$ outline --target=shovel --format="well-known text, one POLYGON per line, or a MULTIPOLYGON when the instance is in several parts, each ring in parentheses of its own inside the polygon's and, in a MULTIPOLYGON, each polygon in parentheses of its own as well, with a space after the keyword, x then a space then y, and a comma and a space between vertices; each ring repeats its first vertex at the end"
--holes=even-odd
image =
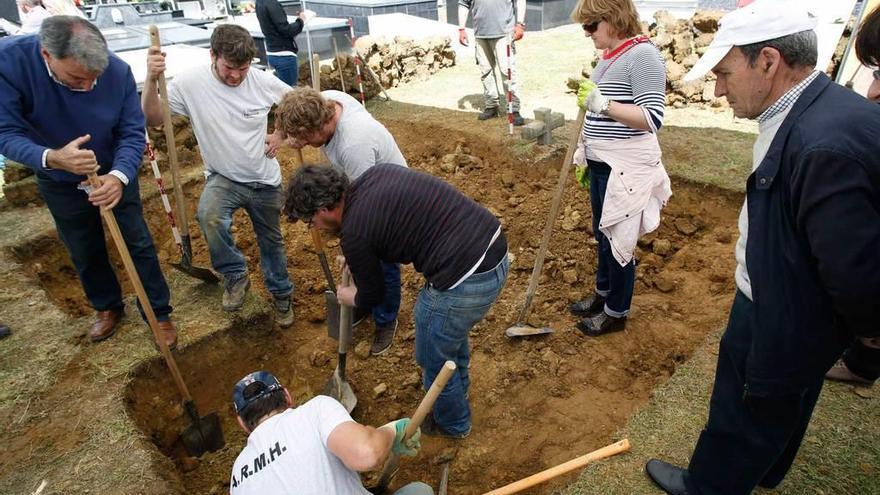
POLYGON ((526 321, 543 267, 545 257, 555 220, 557 216, 574 153, 577 143, 580 126, 585 116, 585 109, 580 109, 576 122, 576 131, 571 137, 566 155, 561 167, 556 189, 552 202, 539 251, 535 259, 535 264, 532 271, 524 303, 516 323, 505 331, 505 335, 510 338, 554 333, 550 327, 533 327, 527 324, 526 321))
MULTIPOLYGON (((170 263, 173 267, 193 277, 215 285, 220 281, 219 277, 210 270, 192 265, 192 251, 189 233, 189 226, 183 190, 183 184, 180 177, 178 166, 178 160, 174 138, 174 130, 168 100, 166 79, 163 72, 158 77, 160 95, 163 106, 164 130, 166 138, 166 144, 170 166, 174 183, 174 194, 177 212, 177 218, 180 223, 180 240, 175 239, 181 252, 181 259, 179 263, 170 263)), ((158 28, 154 24, 149 27, 152 46, 161 48, 158 28)))
MULTIPOLYGON (((351 338, 351 307, 344 305, 340 305, 339 324, 338 357, 337 366, 333 374, 324 386, 324 394, 333 398, 342 404, 350 414, 357 404, 357 398, 354 393, 349 382, 346 379, 346 354, 351 338)), ((342 285, 344 287, 349 285, 350 277, 348 270, 343 270, 342 285)))
MULTIPOLYGON (((183 400, 183 406, 189 417, 191 422, 184 430, 181 435, 186 450, 192 457, 199 457, 206 452, 211 452, 221 449, 225 443, 218 415, 213 412, 201 418, 170 350, 160 332, 157 319, 133 262, 112 210, 100 207, 100 213, 107 225, 143 311, 146 316, 156 342, 173 378, 183 400)), ((90 174, 88 178, 93 189, 101 186, 95 174, 90 174)))
POLYGON ((336 289, 331 270, 324 249, 324 243, 320 232, 317 227, 313 226, 310 230, 315 248, 318 254, 319 260, 328 285, 328 289, 324 291, 325 301, 327 312, 328 336, 335 340, 339 340, 340 318, 340 307, 335 293, 336 289))
MULTIPOLYGON (((404 432, 404 441, 408 440, 416 431, 420 427, 426 416, 430 413, 437 398, 440 394, 455 371, 457 366, 453 361, 446 361, 429 389, 417 408, 410 420, 404 432)), ((399 464, 399 456, 391 453, 384 466, 378 482, 370 491, 376 494, 384 493, 398 470, 399 464)))

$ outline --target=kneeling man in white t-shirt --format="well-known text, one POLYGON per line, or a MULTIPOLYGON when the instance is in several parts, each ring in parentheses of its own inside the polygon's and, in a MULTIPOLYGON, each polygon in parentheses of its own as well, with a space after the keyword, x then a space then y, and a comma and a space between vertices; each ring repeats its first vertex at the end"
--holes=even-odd
MULTIPOLYGON (((378 428, 362 425, 354 421, 339 402, 327 396, 318 396, 293 409, 290 394, 272 374, 265 371, 257 371, 242 378, 233 389, 233 402, 241 427, 249 433, 247 444, 234 463, 230 480, 230 495, 259 494, 370 494, 363 486, 358 472, 380 468, 389 454, 415 456, 418 452, 420 431, 404 442, 403 437, 409 418, 398 419, 378 428)), ((413 482, 399 489, 394 495, 433 495, 433 489, 424 483, 413 482)))

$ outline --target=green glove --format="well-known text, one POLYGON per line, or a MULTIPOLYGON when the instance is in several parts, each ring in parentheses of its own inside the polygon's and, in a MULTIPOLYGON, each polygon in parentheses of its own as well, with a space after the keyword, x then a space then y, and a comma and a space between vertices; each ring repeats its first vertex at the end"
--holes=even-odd
POLYGON ((392 452, 397 455, 403 455, 412 457, 418 454, 420 447, 420 429, 416 429, 415 433, 408 439, 404 441, 403 437, 407 426, 410 422, 410 418, 402 418, 383 425, 383 428, 391 428, 395 433, 395 437, 392 446, 392 452))
POLYGON ((597 84, 589 79, 585 79, 587 80, 582 81, 578 88, 577 95, 577 103, 579 108, 587 110, 586 102, 587 98, 592 91, 597 88, 597 84))
POLYGON ((576 180, 579 185, 584 188, 589 188, 590 183, 590 179, 589 175, 588 166, 577 165, 574 171, 576 180))

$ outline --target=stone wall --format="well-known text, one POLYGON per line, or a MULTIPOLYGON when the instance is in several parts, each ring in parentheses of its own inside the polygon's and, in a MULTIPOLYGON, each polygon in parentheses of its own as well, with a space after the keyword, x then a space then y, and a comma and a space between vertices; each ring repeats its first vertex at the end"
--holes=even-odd
MULTIPOLYGON (((364 36, 356 39, 355 48, 366 65, 361 66, 362 79, 366 98, 370 99, 382 91, 370 72, 370 68, 384 87, 388 88, 416 80, 425 80, 442 68, 453 66, 455 62, 455 54, 448 37, 432 37, 419 40, 399 36, 391 40, 381 37, 364 36)), ((359 99, 356 75, 355 59, 352 55, 342 54, 330 65, 321 65, 321 88, 342 90, 340 75, 345 84, 345 91, 359 99)), ((307 64, 300 64, 300 83, 308 86, 310 79, 309 68, 307 64)))

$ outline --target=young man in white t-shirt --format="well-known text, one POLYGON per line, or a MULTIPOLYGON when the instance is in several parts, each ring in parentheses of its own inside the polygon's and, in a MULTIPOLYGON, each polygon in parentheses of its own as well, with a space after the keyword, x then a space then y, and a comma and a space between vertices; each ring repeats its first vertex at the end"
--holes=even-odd
MULTIPOLYGON (((267 135, 268 116, 272 107, 291 87, 264 71, 249 71, 251 62, 257 51, 252 37, 244 28, 229 23, 216 27, 211 38, 211 65, 196 67, 176 76, 168 91, 170 112, 189 117, 203 158, 207 179, 198 207, 198 220, 208 246, 213 268, 224 276, 225 286, 222 301, 224 311, 235 311, 241 308, 250 285, 246 260, 235 244, 231 229, 233 213, 241 207, 248 213, 254 228, 260 253, 260 262, 267 290, 274 296, 276 322, 283 328, 291 326, 294 318, 291 302, 292 284, 289 278, 279 216, 282 203, 281 172, 275 156, 283 141, 278 133, 267 135)), ((156 80, 165 68, 164 54, 151 47, 147 62, 149 74, 143 90, 142 104, 148 125, 160 125, 163 120, 163 110, 157 94, 156 80)))
MULTIPOLYGON (((276 128, 283 132, 291 146, 298 148, 308 145, 321 148, 333 166, 344 173, 352 183, 366 171, 377 164, 391 164, 407 167, 407 162, 390 132, 368 112, 360 102, 344 92, 330 90, 319 92, 309 87, 299 87, 285 94, 276 111, 276 128)), ((375 356, 381 355, 390 350, 398 324, 397 318, 401 297, 400 264, 383 262, 381 266, 386 287, 385 296, 381 303, 370 308, 375 326, 374 338, 370 353, 375 356)))
MULTIPOLYGON (((234 463, 230 479, 230 495, 316 494, 368 494, 356 472, 380 468, 391 451, 400 455, 415 456, 420 448, 418 430, 408 442, 402 439, 409 418, 396 420, 377 429, 354 422, 342 405, 330 397, 320 395, 293 409, 289 392, 267 371, 257 371, 242 378, 233 389, 233 402, 240 426, 249 434, 247 444, 234 463)), ((433 495, 433 490, 425 483, 413 482, 399 489, 394 495, 433 495)))

